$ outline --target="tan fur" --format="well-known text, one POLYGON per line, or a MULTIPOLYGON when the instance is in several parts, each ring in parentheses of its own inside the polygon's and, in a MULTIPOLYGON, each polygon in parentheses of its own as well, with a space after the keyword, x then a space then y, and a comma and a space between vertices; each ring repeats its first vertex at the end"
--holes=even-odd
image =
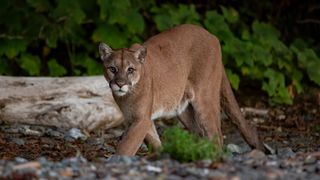
POLYGON ((238 127, 248 144, 254 148, 263 149, 263 145, 259 140, 256 130, 249 125, 243 117, 240 111, 232 91, 221 60, 221 54, 220 45, 218 39, 201 27, 185 24, 187 25, 181 25, 152 37, 142 45, 136 44, 132 45, 129 49, 122 49, 114 51, 107 45, 101 44, 99 48, 104 65, 106 79, 112 88, 114 97, 125 117, 131 124, 119 145, 118 145, 116 153, 123 155, 134 155, 137 151, 144 139, 157 149, 161 144, 160 140, 153 123, 152 119, 164 117, 178 116, 179 120, 184 124, 187 129, 198 134, 198 135, 211 138, 216 137, 216 144, 221 147, 223 142, 220 119, 220 103, 227 114, 238 127), (128 67, 132 67, 135 70, 130 74, 128 67), (123 90, 119 91, 120 87, 127 86, 123 90), (118 71, 112 72, 114 67, 118 71))

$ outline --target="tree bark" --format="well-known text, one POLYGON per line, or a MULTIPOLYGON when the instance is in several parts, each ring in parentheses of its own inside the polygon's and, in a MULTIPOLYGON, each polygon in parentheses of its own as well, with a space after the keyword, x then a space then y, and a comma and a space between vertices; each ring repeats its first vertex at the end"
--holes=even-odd
POLYGON ((62 128, 66 128, 77 127, 91 131, 97 128, 110 128, 120 124, 123 120, 122 114, 114 100, 110 89, 103 76, 83 77, 67 77, 61 78, 39 77, 18 77, 0 76, 0 122, 21 123, 54 126, 62 128))

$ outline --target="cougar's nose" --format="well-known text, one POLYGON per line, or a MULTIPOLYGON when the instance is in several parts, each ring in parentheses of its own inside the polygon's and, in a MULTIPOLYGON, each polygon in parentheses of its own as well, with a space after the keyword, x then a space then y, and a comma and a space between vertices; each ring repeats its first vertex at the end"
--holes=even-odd
POLYGON ((126 84, 124 80, 118 80, 115 82, 120 88, 126 84))

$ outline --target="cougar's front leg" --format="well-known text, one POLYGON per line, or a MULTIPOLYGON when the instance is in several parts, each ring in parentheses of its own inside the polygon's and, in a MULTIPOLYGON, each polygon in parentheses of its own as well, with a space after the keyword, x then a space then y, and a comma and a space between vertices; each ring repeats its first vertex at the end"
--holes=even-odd
POLYGON ((142 143, 148 132, 152 127, 152 123, 154 123, 149 119, 139 119, 141 120, 137 120, 132 123, 129 128, 124 135, 124 136, 118 145, 116 150, 116 154, 120 155, 124 155, 131 156, 135 155, 142 143))
POLYGON ((145 138, 148 144, 149 144, 155 149, 157 149, 161 147, 161 142, 154 123, 152 120, 151 124, 152 124, 150 129, 149 130, 146 135, 146 138, 145 138))

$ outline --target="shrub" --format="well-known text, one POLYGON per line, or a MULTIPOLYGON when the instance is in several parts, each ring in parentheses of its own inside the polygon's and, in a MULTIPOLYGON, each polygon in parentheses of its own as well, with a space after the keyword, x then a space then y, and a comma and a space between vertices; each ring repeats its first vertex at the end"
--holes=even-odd
POLYGON ((173 127, 165 130, 163 134, 162 143, 163 148, 162 149, 162 153, 168 153, 172 158, 180 161, 181 162, 188 162, 205 159, 212 159, 214 160, 222 156, 224 153, 223 151, 218 149, 214 143, 214 141, 205 138, 201 138, 198 136, 188 132, 178 127, 173 127))

